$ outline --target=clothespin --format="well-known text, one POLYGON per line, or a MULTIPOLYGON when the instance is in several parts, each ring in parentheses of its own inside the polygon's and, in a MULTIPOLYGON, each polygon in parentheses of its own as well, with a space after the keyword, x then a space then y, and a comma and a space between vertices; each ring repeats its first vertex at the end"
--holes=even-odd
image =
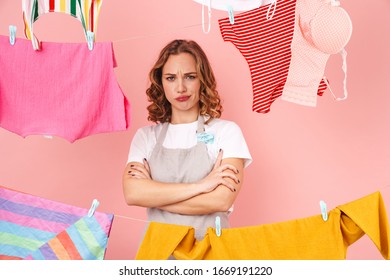
POLYGON ((233 25, 235 22, 234 15, 232 6, 230 5, 228 5, 227 7, 230 23, 233 25))
POLYGON ((273 17, 275 13, 277 5, 277 0, 273 2, 271 3, 273 4, 270 4, 268 9, 267 11, 266 18, 267 20, 271 20, 273 17), (271 15, 271 11, 272 9, 272 13, 271 15))
POLYGON ((90 51, 92 51, 94 46, 94 32, 88 31, 87 32, 87 37, 88 47, 90 51))
POLYGON ((92 217, 96 209, 99 205, 99 201, 96 199, 94 199, 92 203, 91 208, 90 208, 88 213, 88 217, 92 217))
POLYGON ((203 33, 205 33, 206 34, 210 32, 211 26, 211 0, 208 0, 208 28, 206 32, 205 27, 204 10, 204 6, 206 5, 202 4, 202 27, 203 33))
POLYGON ((215 219, 216 230, 216 234, 219 238, 221 235, 221 223, 220 218, 218 215, 215 219))
POLYGON ((320 203, 320 207, 323 220, 326 221, 328 220, 327 206, 325 202, 321 200, 320 203))
POLYGON ((14 45, 16 40, 16 33, 17 27, 13 25, 10 25, 9 28, 10 38, 9 38, 11 46, 12 45, 14 45))

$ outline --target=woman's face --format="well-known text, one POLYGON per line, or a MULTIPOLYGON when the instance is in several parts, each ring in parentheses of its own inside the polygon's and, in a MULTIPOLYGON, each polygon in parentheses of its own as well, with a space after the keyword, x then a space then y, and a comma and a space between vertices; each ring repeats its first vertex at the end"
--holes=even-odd
POLYGON ((170 55, 162 70, 162 83, 166 98, 170 103, 172 107, 172 124, 177 119, 192 121, 196 120, 199 113, 199 97, 201 84, 196 69, 196 63, 194 58, 191 54, 185 53, 181 53, 177 55, 170 55))

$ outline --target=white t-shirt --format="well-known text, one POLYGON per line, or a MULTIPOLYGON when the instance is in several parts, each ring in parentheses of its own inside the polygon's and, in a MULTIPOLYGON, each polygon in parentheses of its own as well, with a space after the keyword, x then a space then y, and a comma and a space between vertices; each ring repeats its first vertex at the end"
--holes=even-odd
MULTIPOLYGON (((244 167, 246 167, 253 161, 240 127, 235 122, 219 119, 214 119, 205 125, 205 133, 214 140, 206 143, 210 159, 214 162, 218 154, 220 148, 223 150, 223 158, 240 158, 244 159, 244 167)), ((158 136, 162 128, 162 123, 139 128, 133 138, 131 145, 128 158, 128 162, 138 162, 142 163, 144 158, 149 159, 156 143, 158 136)), ((196 133, 198 121, 186 124, 169 124, 166 136, 163 145, 166 148, 178 148, 182 149, 194 147, 197 142, 197 137, 196 133)))

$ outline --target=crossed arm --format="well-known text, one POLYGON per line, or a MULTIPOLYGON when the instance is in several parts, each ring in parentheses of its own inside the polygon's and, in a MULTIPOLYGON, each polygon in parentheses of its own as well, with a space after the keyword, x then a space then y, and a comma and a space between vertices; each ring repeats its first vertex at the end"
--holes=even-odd
POLYGON ((190 215, 199 215, 222 211, 226 211, 231 207, 241 188, 243 177, 243 159, 235 158, 222 159, 223 151, 218 154, 216 162, 211 172, 204 178, 196 182, 187 184, 181 183, 164 183, 153 180, 150 175, 150 167, 145 159, 143 164, 136 162, 130 162, 126 167, 123 176, 123 189, 125 200, 128 205, 133 205, 160 209, 176 213, 190 215))

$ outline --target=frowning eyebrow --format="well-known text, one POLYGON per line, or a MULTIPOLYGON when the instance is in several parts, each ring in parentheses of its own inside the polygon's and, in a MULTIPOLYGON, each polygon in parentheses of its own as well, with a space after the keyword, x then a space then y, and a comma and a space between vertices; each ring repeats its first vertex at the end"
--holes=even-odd
MULTIPOLYGON (((197 72, 187 72, 189 73, 184 73, 184 76, 193 75, 197 75, 197 72)), ((165 73, 162 75, 167 76, 176 76, 176 74, 169 73, 165 73)))

